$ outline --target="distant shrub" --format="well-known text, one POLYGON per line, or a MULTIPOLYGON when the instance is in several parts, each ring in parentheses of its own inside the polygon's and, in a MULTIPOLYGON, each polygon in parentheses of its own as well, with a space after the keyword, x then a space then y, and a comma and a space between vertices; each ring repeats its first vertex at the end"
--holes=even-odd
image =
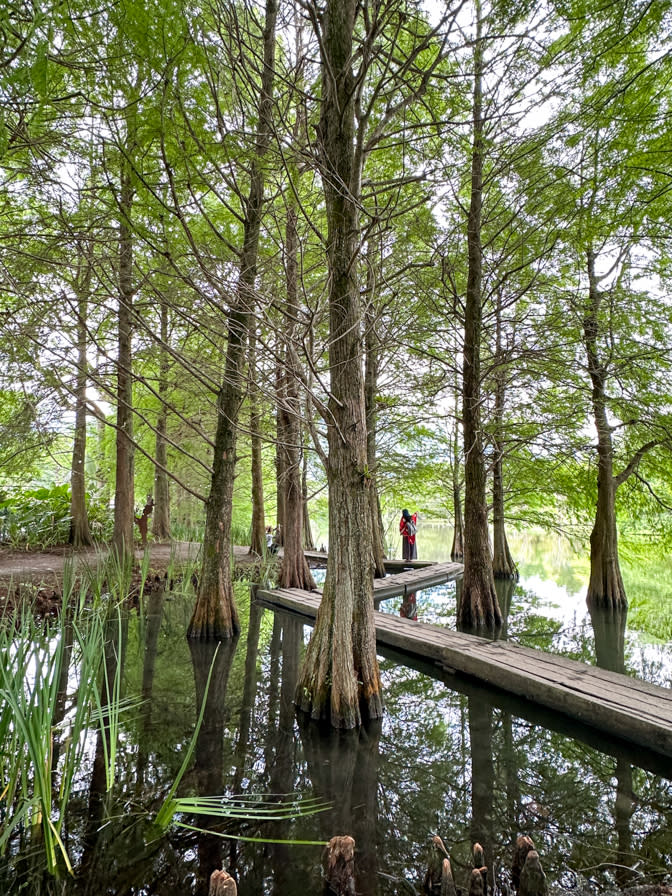
MULTIPOLYGON (((46 547, 68 543, 70 533, 71 513, 71 497, 69 484, 18 490, 11 492, 0 493, 0 541, 23 547, 46 547)), ((99 541, 109 540, 112 532, 112 515, 106 505, 95 501, 88 504, 89 521, 93 537, 99 541)))

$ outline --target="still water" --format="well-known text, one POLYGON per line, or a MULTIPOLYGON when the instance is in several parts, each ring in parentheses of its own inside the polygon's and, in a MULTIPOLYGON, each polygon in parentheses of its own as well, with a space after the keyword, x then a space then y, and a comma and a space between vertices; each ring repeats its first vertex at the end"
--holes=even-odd
MULTIPOLYGON (((65 840, 76 875, 54 882, 39 872, 39 849, 27 828, 0 860, 0 893, 188 896, 206 893, 211 870, 224 866, 237 880, 240 895, 308 896, 321 893, 320 845, 336 834, 350 833, 357 842, 357 892, 366 896, 420 893, 429 838, 439 833, 449 851, 458 886, 466 883, 473 841, 481 842, 498 886, 507 882, 513 842, 520 832, 532 836, 549 880, 558 893, 596 893, 644 882, 669 882, 672 875, 672 770, 666 760, 607 741, 596 732, 430 668, 407 668, 393 656, 380 657, 386 709, 383 721, 363 731, 337 734, 300 723, 292 702, 301 655, 310 630, 294 619, 251 605, 244 586, 239 593, 244 632, 236 644, 221 645, 216 657, 204 717, 191 766, 180 786, 180 794, 264 797, 274 793, 317 796, 329 803, 329 810, 303 819, 267 824, 178 816, 177 820, 211 833, 173 826, 166 836, 157 836, 151 825, 177 774, 193 732, 215 648, 187 642, 184 635, 192 610, 193 594, 156 593, 126 619, 119 651, 126 696, 141 695, 143 702, 122 717, 116 783, 108 794, 99 771, 101 732, 91 734, 90 763, 79 778, 68 812, 65 840), (288 844, 216 837, 215 833, 295 842, 288 844)), ((596 663, 596 641, 580 593, 521 566, 521 581, 507 590, 507 636, 544 649, 560 650, 596 663)), ((640 674, 670 686, 670 658, 663 646, 627 630, 616 659, 629 674, 640 674)), ((455 617, 455 585, 417 594, 418 618, 450 626, 455 617)), ((385 612, 399 612, 399 599, 385 602, 385 612)))

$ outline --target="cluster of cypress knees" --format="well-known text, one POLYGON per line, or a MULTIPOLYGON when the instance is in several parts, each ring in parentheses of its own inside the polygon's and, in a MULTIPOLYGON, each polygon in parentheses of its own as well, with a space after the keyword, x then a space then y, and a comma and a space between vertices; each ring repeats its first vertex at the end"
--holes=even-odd
MULTIPOLYGON (((355 840, 349 836, 338 836, 332 838, 325 848, 323 856, 324 896, 356 896, 354 863, 355 855, 355 840)), ((518 836, 515 846, 511 870, 511 883, 518 896, 547 896, 548 889, 538 854, 531 839, 526 836, 518 836)), ((448 853, 440 837, 435 835, 430 843, 428 864, 423 883, 423 892, 429 896, 462 896, 463 891, 455 885, 448 853)), ((468 896, 489 896, 489 890, 484 852, 480 844, 476 843, 473 848, 473 869, 469 878, 468 896)), ((216 871, 211 875, 209 896, 236 896, 237 890, 235 882, 226 871, 216 871)))
MULTIPOLYGON (((542 868, 539 856, 530 837, 522 835, 516 839, 511 869, 511 884, 514 891, 520 896, 547 896, 548 889, 545 875, 542 868)), ((462 891, 455 885, 448 853, 440 837, 435 835, 431 840, 429 860, 423 883, 423 891, 430 896, 458 896, 462 891)), ((473 865, 468 884, 468 896, 489 896, 488 871, 482 846, 477 842, 473 847, 473 865)))
MULTIPOLYGON (((449 855, 440 837, 435 835, 430 842, 428 863, 423 882, 423 892, 430 896, 492 896, 488 881, 488 871, 482 846, 476 842, 473 848, 473 869, 470 875, 467 891, 457 887, 453 877, 449 855)), ((324 886, 324 896, 356 896, 354 871, 355 841, 350 836, 332 837, 325 849, 323 857, 324 886)), ((548 887, 538 854, 530 837, 522 835, 517 838, 514 850, 511 872, 511 885, 517 896, 548 896, 548 887)))

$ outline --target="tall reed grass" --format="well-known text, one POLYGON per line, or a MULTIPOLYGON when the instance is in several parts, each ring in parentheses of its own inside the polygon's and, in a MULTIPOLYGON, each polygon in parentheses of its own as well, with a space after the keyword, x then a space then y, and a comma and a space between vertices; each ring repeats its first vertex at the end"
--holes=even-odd
POLYGON ((103 579, 88 580, 76 594, 74 571, 66 566, 63 589, 63 611, 57 621, 38 623, 28 608, 16 612, 0 626, 0 781, 0 804, 5 818, 0 835, 0 853, 6 850, 13 837, 29 828, 43 844, 48 872, 73 871, 62 834, 66 810, 73 784, 86 759, 87 733, 98 726, 104 728, 106 782, 109 791, 113 787, 120 713, 131 704, 121 696, 121 673, 122 609, 111 593, 103 600, 103 579))
MULTIPOLYGON (((125 699, 122 686, 126 635, 125 600, 131 584, 131 565, 112 555, 78 585, 72 565, 65 565, 63 584, 63 610, 58 619, 38 622, 28 607, 0 622, 0 855, 29 843, 32 852, 39 847, 43 852, 48 872, 56 876, 73 873, 72 860, 68 852, 67 810, 73 791, 90 759, 91 732, 100 730, 107 791, 114 787, 122 714, 140 703, 140 697, 125 699)), ((180 797, 176 793, 191 764, 204 713, 212 666, 195 729, 178 773, 152 828, 158 838, 172 826, 196 828, 183 817, 204 815, 256 822, 280 821, 324 810, 327 806, 319 800, 294 795, 238 798, 224 796, 180 797)), ((144 583, 149 567, 145 563, 140 573, 144 583)))

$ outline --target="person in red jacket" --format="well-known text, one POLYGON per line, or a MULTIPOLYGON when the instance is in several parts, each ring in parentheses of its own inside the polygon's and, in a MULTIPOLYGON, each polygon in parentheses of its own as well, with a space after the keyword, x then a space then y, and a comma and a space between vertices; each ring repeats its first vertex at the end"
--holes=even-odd
POLYGON ((407 509, 403 509, 399 525, 400 534, 402 535, 402 556, 404 560, 412 560, 417 559, 416 532, 417 532, 417 513, 411 514, 407 509))

